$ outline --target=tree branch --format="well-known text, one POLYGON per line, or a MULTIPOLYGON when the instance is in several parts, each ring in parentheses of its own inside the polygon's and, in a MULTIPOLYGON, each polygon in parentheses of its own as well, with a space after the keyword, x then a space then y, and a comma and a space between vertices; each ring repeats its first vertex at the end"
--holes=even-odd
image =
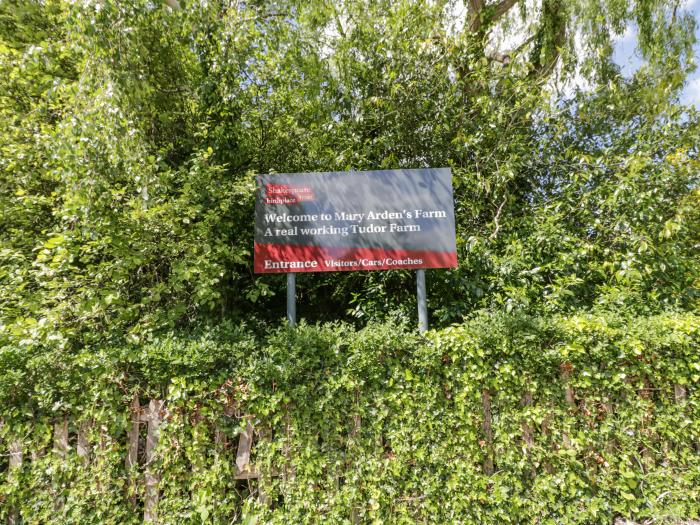
POLYGON ((509 51, 501 52, 496 50, 488 54, 487 57, 488 59, 499 62, 505 65, 509 64, 512 60, 520 54, 525 47, 532 43, 534 36, 531 36, 522 43, 517 47, 509 51))
POLYGON ((338 32, 344 38, 346 38, 346 34, 341 22, 341 21, 335 2, 331 2, 331 6, 333 10, 334 18, 338 32))
POLYGON ((469 24, 470 31, 475 32, 480 30, 484 22, 483 15, 485 9, 489 9, 489 14, 487 22, 491 23, 495 22, 508 13, 513 6, 520 0, 501 0, 498 4, 486 6, 484 0, 468 0, 469 24))
POLYGON ((504 53, 496 51, 487 54, 486 57, 488 59, 507 65, 511 62, 511 57, 509 53, 504 53))
POLYGON ((507 13, 519 0, 502 0, 495 8, 493 16, 491 20, 492 22, 496 21, 507 13))
POLYGON ((497 235, 500 228, 499 220, 503 208, 507 201, 507 193, 503 200, 499 206, 493 220, 495 224, 495 228, 493 232, 488 239, 494 240, 497 235))
POLYGON ((481 26, 481 13, 483 9, 484 5, 483 0, 468 0, 469 26, 469 30, 473 32, 478 31, 481 26))

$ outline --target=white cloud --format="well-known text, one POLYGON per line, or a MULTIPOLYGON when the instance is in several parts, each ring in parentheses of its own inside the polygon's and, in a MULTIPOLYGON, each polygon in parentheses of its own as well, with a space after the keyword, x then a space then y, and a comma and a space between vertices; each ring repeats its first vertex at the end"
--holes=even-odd
POLYGON ((637 34, 636 26, 630 25, 625 28, 623 35, 615 39, 617 43, 628 43, 634 45, 636 44, 637 34))
POLYGON ((697 77, 689 79, 688 83, 685 88, 683 94, 682 101, 687 104, 691 104, 697 106, 695 107, 700 107, 700 76, 695 76, 697 77))

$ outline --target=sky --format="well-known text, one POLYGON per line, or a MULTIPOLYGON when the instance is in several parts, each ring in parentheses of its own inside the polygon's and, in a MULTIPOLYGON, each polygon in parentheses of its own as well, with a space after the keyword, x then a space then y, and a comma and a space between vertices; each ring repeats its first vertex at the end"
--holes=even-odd
MULTIPOLYGON (((625 33, 616 43, 614 58, 615 62, 622 66, 624 74, 629 75, 638 68, 641 63, 640 57, 635 53, 636 39, 636 31, 633 29, 628 29, 625 33)), ((696 108, 700 108, 700 68, 691 74, 688 79, 681 98, 681 103, 694 105, 696 108)), ((685 4, 686 9, 690 11, 698 22, 700 22, 700 0, 687 0, 685 4)), ((697 60, 700 54, 700 44, 696 44, 694 54, 697 60)), ((700 42, 700 27, 696 29, 696 35, 700 42)))

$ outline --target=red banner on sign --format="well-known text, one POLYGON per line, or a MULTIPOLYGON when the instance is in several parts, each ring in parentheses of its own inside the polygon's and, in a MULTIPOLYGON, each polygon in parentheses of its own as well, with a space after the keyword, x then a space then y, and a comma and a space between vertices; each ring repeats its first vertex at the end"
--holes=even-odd
POLYGON ((396 250, 380 248, 351 248, 272 244, 255 244, 254 250, 255 272, 260 273, 312 272, 329 271, 376 270, 399 269, 413 269, 443 267, 458 267, 456 252, 445 252, 422 250, 396 250))

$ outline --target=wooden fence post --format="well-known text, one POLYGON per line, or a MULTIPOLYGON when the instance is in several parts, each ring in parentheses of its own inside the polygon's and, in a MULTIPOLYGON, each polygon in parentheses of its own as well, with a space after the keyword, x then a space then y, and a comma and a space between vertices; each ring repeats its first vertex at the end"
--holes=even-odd
POLYGON ((129 411, 129 415, 130 425, 127 432, 127 454, 125 464, 126 471, 129 471, 138 465, 138 451, 141 414, 140 404, 138 396, 135 396, 130 404, 129 411))
POLYGON ((482 406, 484 419, 483 420, 482 429, 484 440, 484 445, 486 449, 486 453, 483 465, 483 469, 485 474, 490 476, 494 473, 493 446, 492 411, 491 396, 490 390, 485 387, 482 391, 482 406))
MULTIPOLYGON (((68 421, 65 417, 54 424, 54 435, 53 448, 54 452, 58 457, 61 460, 65 463, 69 448, 68 437, 68 421)), ((57 494, 55 501, 55 509, 58 511, 62 510, 64 506, 64 502, 62 494, 57 494)))
MULTIPOLYGON (((215 444, 223 448, 227 447, 228 441, 226 434, 216 425, 214 431, 214 436, 215 444)), ((227 418, 232 418, 236 413, 236 406, 233 402, 228 402, 224 407, 223 415, 227 418)))
MULTIPOLYGON (((354 400, 356 409, 356 413, 353 417, 353 426, 349 436, 350 440, 354 442, 360 435, 361 430, 362 418, 360 414, 360 407, 361 393, 359 388, 356 388, 354 394, 354 400)), ((354 525, 359 524, 361 520, 360 513, 360 508, 356 501, 351 507, 350 518, 351 524, 354 525)))
POLYGON ((64 418, 54 424, 54 432, 53 449, 54 451, 60 459, 65 460, 69 448, 68 437, 68 422, 67 418, 64 418))
POLYGON ((77 435, 77 449, 76 447, 77 454, 82 460, 84 464, 89 464, 90 446, 88 437, 89 431, 92 425, 90 421, 84 421, 80 423, 77 435))
POLYGON ((129 424, 127 432, 127 452, 125 460, 125 468, 128 476, 127 489, 128 499, 132 507, 136 507, 137 497, 137 474, 136 469, 138 465, 138 458, 140 427, 142 416, 139 398, 136 394, 129 405, 129 424))
POLYGON ((683 386, 679 384, 674 384, 674 397, 676 402, 680 404, 681 403, 685 400, 687 395, 686 388, 683 386))
POLYGON ((285 405, 284 424, 285 441, 282 452, 284 456, 286 465, 285 464, 284 473, 285 481, 294 481, 296 476, 296 469, 292 461, 292 446, 291 446, 293 434, 293 430, 292 419, 290 415, 290 404, 285 405))
POLYGON ((226 447, 227 441, 225 433, 217 426, 214 429, 214 442, 217 447, 217 449, 226 447))
MULTIPOLYGON (((527 418, 523 418, 522 425, 523 436, 523 440, 525 447, 527 451, 531 450, 534 446, 534 433, 532 425, 528 424, 527 418)), ((530 391, 526 391, 522 398, 521 404, 523 408, 527 408, 532 406, 533 400, 532 394, 530 391)))
POLYGON ((250 456, 253 438, 253 427, 249 416, 246 420, 246 428, 240 435, 236 458, 236 479, 250 479, 251 477, 255 477, 250 466, 250 456))
MULTIPOLYGON (((530 457, 532 450, 534 447, 534 430, 532 425, 528 421, 527 417, 524 417, 521 424, 523 436, 524 447, 526 456, 530 457)), ((533 397, 529 389, 523 395, 521 403, 522 407, 526 409, 532 406, 533 402, 533 397)), ((531 477, 535 477, 536 473, 535 467, 533 466, 530 472, 531 477)))
MULTIPOLYGON (((258 470, 258 500, 261 505, 269 506, 272 502, 271 498, 267 493, 264 486, 271 481, 271 477, 276 474, 273 470, 268 472, 261 469, 262 470, 258 470)), ((272 433, 271 428, 266 426, 258 429, 258 443, 270 443, 272 438, 272 433)))
MULTIPOLYGON (((13 472, 21 468, 22 462, 23 460, 22 445, 21 441, 15 439, 9 442, 9 454, 8 477, 8 481, 13 476, 13 472)), ((16 508, 12 508, 9 510, 8 523, 10 525, 18 525, 20 522, 19 512, 16 508)))
MULTIPOLYGON (((576 405, 575 396, 573 387, 569 383, 572 366, 568 363, 563 363, 561 366, 561 379, 564 384, 565 392, 565 402, 571 409, 575 409, 576 405)), ((564 433, 562 435, 562 440, 564 447, 569 448, 573 445, 572 444, 568 434, 564 433)))
POLYGON ((144 522, 149 523, 157 523, 157 508, 159 497, 159 489, 160 477, 154 465, 155 451, 159 437, 159 430, 162 419, 161 413, 164 403, 162 400, 155 400, 151 399, 149 403, 148 412, 148 426, 146 444, 145 496, 144 505, 144 522))
POLYGON ((96 444, 94 453, 95 461, 96 488, 99 494, 103 491, 102 479, 105 475, 105 457, 107 446, 107 430, 105 426, 97 422, 99 432, 98 433, 98 440, 96 444))
MULTIPOLYGON (((652 386, 648 377, 645 375, 643 379, 643 386, 637 393, 639 397, 650 402, 652 397, 652 386)), ((651 436, 647 433, 648 424, 651 417, 651 413, 653 410, 653 404, 649 409, 645 411, 641 419, 642 429, 641 435, 646 437, 647 440, 651 440, 651 436)), ((645 464, 644 466, 644 470, 648 469, 654 462, 654 458, 650 447, 642 444, 641 454, 645 464)))

